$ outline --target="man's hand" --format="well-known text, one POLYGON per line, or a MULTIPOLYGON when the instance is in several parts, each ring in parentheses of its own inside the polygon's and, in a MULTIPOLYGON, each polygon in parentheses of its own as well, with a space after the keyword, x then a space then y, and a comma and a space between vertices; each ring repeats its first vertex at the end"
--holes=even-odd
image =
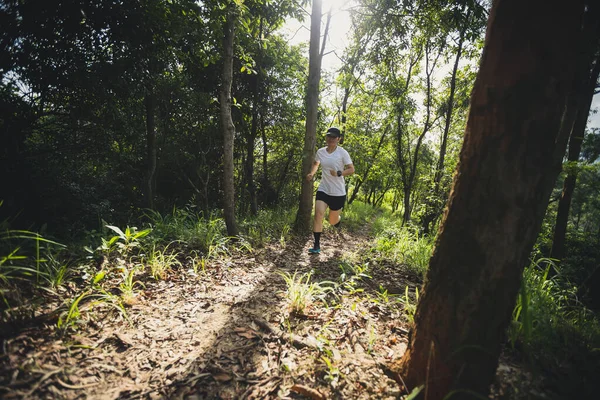
POLYGON ((331 176, 338 177, 337 171, 335 170, 330 170, 330 172, 331 176))
POLYGON ((314 173, 308 173, 306 177, 307 181, 311 181, 313 179, 314 175, 314 173))

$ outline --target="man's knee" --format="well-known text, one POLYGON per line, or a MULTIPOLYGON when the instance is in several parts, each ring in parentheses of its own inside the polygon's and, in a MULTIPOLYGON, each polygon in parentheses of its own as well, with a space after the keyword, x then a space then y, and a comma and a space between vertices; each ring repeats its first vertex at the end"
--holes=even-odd
POLYGON ((335 225, 340 221, 341 217, 339 213, 332 214, 330 213, 329 217, 329 221, 331 225, 335 225))

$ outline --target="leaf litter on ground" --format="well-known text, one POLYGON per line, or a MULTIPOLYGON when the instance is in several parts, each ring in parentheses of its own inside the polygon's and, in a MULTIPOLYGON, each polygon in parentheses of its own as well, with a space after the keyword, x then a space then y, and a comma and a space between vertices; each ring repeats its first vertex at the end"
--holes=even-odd
POLYGON ((0 396, 4 398, 119 399, 160 398, 193 399, 216 398, 228 399, 311 398, 393 399, 402 396, 401 388, 389 375, 386 364, 406 351, 409 326, 401 299, 407 286, 413 288, 421 286, 421 279, 400 266, 373 260, 369 271, 350 278, 347 269, 349 258, 367 254, 372 239, 363 234, 346 232, 342 242, 324 235, 322 254, 308 255, 309 240, 289 240, 284 246, 273 244, 249 254, 227 255, 211 262, 206 274, 186 274, 184 267, 178 274, 171 273, 166 281, 148 282, 135 302, 127 310, 129 321, 114 309, 88 310, 74 335, 61 334, 51 322, 27 327, 3 338, 2 362, 0 366, 0 396), (309 276, 312 283, 337 282, 337 287, 323 298, 314 300, 300 313, 291 312, 285 296, 286 286, 281 272, 309 276))

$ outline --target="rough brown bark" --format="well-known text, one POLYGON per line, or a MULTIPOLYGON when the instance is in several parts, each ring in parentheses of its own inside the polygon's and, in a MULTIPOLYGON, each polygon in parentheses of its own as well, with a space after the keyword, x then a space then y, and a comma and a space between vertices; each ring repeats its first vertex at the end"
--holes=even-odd
POLYGON ((484 52, 473 91, 464 142, 454 183, 418 306, 408 351, 394 366, 409 388, 424 385, 423 398, 440 400, 450 393, 452 398, 474 398, 473 393, 486 395, 495 373, 501 346, 515 302, 522 272, 540 228, 546 205, 558 173, 576 112, 575 92, 585 65, 580 44, 584 1, 498 0, 493 3, 489 19, 484 52))
POLYGON ((234 162, 233 158, 235 127, 232 118, 231 110, 232 100, 231 91, 233 75, 233 54, 236 13, 231 4, 224 26, 223 55, 223 62, 222 79, 220 91, 220 110, 224 141, 223 146, 223 163, 224 215, 227 228, 227 232, 229 236, 237 236, 239 232, 235 216, 235 196, 234 173, 234 162))
POLYGON ((314 155, 316 144, 317 118, 318 107, 319 87, 321 72, 321 55, 319 51, 320 41, 320 27, 322 11, 322 0, 313 0, 311 15, 311 31, 309 49, 309 69, 307 93, 307 109, 305 138, 303 152, 302 173, 301 177, 302 181, 299 207, 295 223, 295 231, 298 233, 306 233, 310 231, 311 225, 311 217, 313 201, 313 182, 305 179, 306 175, 310 172, 314 159, 314 155))
MULTIPOLYGON (((551 258, 558 259, 562 259, 565 255, 565 243, 569 214, 574 190, 576 185, 578 170, 575 168, 569 170, 565 179, 561 196, 559 201, 551 251, 551 258)), ((575 125, 569 141, 568 161, 577 162, 579 159, 584 138, 588 118, 598 78, 600 74, 600 60, 596 58, 595 65, 590 76, 586 89, 582 94, 582 107, 578 113, 575 125)))

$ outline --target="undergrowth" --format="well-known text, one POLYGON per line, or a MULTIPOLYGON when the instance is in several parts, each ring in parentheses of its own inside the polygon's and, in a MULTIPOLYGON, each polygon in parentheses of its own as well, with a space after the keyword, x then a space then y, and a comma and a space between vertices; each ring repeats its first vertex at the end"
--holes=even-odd
POLYGON ((509 346, 524 359, 535 371, 567 378, 552 381, 553 390, 566 397, 573 393, 581 393, 581 398, 591 398, 595 393, 583 393, 587 390, 596 390, 595 377, 600 373, 600 324, 598 316, 584 306, 578 298, 578 288, 567 279, 553 260, 544 257, 533 261, 524 271, 521 287, 508 331, 509 346))
MULTIPOLYGON (((258 215, 239 221, 242 233, 238 238, 228 238, 224 220, 216 214, 205 217, 187 208, 175 209, 166 216, 153 211, 145 214, 145 224, 139 229, 133 226, 120 227, 104 222, 98 232, 88 232, 86 252, 45 237, 35 232, 12 230, 3 222, 0 234, 0 322, 8 324, 31 318, 48 300, 59 307, 60 313, 57 324, 57 333, 68 334, 75 332, 99 306, 122 314, 127 321, 127 307, 135 302, 138 294, 151 281, 168 279, 173 270, 190 271, 193 275, 210 274, 212 261, 239 252, 247 252, 273 242, 283 245, 290 239, 294 214, 292 210, 261 211, 258 215)), ((582 370, 555 391, 561 393, 573 393, 587 385, 592 375, 584 369, 600 374, 600 326, 597 316, 583 305, 578 298, 578 287, 551 260, 539 258, 524 270, 523 282, 508 331, 508 344, 513 351, 539 369, 557 375, 582 370)), ((368 226, 375 239, 369 252, 341 262, 339 274, 335 282, 314 282, 311 274, 283 273, 291 312, 301 314, 314 303, 337 296, 360 296, 374 272, 370 261, 382 261, 399 265, 421 276, 426 272, 433 246, 433 238, 423 236, 412 226, 403 226, 397 216, 357 201, 344 210, 343 229, 354 230, 368 226)), ((407 320, 412 321, 420 293, 407 287, 404 293, 392 295, 382 287, 371 300, 383 304, 402 304, 407 320)))
POLYGON ((359 201, 354 201, 353 203, 344 207, 342 219, 342 225, 351 231, 365 228, 365 226, 375 221, 382 212, 382 210, 359 201))
POLYGON ((172 271, 183 267, 193 275, 210 273, 212 261, 230 255, 235 252, 252 252, 254 248, 274 240, 284 244, 291 236, 292 213, 279 210, 260 212, 257 216, 241 221, 243 232, 238 238, 227 237, 224 219, 214 213, 206 218, 189 208, 175 209, 165 216, 151 210, 144 213, 145 226, 141 229, 134 226, 119 227, 102 221, 101 229, 85 233, 86 239, 78 238, 78 242, 88 241, 81 251, 76 245, 65 245, 44 237, 40 233, 10 229, 6 221, 2 221, 0 235, 0 310, 2 314, 0 321, 4 326, 28 319, 35 315, 42 304, 52 302, 65 311, 61 313, 58 322, 58 331, 64 334, 73 332, 85 318, 80 305, 85 302, 85 312, 90 313, 93 305, 104 304, 121 313, 127 318, 125 306, 135 303, 138 293, 145 289, 148 278, 155 280, 167 279, 172 271))
POLYGON ((420 234, 417 229, 409 226, 402 226, 401 220, 397 217, 384 214, 378 217, 373 224, 373 231, 375 235, 375 242, 372 251, 377 258, 384 259, 391 262, 404 265, 410 271, 422 277, 426 274, 433 247, 433 238, 420 234))

